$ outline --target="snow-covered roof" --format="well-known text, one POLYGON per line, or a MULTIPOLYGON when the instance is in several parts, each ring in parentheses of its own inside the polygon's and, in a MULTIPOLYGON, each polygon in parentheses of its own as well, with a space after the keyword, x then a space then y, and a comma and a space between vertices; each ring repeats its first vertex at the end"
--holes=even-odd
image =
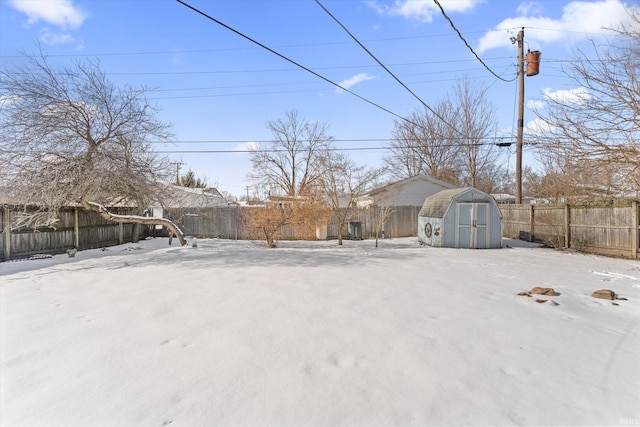
POLYGON ((198 188, 184 187, 171 184, 163 195, 162 206, 166 208, 200 208, 224 206, 230 205, 223 196, 214 188, 198 188))
POLYGON ((444 190, 428 197, 425 201, 422 208, 419 213, 419 216, 422 216, 434 218, 442 218, 454 198, 472 189, 471 187, 465 187, 463 188, 459 188, 444 190))

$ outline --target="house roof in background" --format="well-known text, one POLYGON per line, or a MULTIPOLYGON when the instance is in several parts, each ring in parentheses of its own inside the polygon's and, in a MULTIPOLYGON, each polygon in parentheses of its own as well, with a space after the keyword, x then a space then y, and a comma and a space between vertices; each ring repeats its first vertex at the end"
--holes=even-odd
POLYGON ((399 185, 406 184, 417 181, 423 181, 431 183, 436 185, 441 186, 446 189, 450 189, 457 188, 456 186, 447 182, 439 180, 429 175, 425 174, 419 174, 412 177, 402 180, 391 183, 379 188, 375 189, 368 193, 370 196, 374 196, 378 194, 382 193, 386 191, 390 188, 399 185))
POLYGON ((220 193, 216 188, 198 188, 184 187, 173 184, 168 186, 165 194, 163 194, 162 206, 166 208, 200 208, 224 206, 230 205, 220 193))

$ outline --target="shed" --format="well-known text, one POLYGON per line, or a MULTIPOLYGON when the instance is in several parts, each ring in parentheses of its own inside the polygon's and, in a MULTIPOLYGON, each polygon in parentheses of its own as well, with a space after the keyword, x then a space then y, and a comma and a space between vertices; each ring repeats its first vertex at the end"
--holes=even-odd
POLYGON ((474 188, 463 188, 444 190, 426 198, 418 217, 418 236, 421 243, 436 247, 469 248, 475 249, 502 248, 502 214, 492 196, 474 188))

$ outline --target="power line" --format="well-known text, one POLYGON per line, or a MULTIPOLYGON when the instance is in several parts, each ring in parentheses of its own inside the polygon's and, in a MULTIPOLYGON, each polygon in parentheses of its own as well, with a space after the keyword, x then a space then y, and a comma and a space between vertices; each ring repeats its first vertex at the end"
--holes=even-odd
POLYGON ((471 52, 484 67, 492 74, 497 78, 503 81, 508 82, 513 82, 518 77, 517 75, 512 79, 506 79, 495 73, 479 56, 469 44, 459 30, 458 30, 453 22, 446 13, 438 0, 433 0, 439 8, 443 15, 450 24, 451 26, 471 52))
MULTIPOLYGON (((129 56, 152 55, 164 55, 183 54, 200 53, 223 52, 248 50, 255 49, 250 47, 236 47, 234 48, 199 49, 187 50, 170 50, 148 51, 126 52, 87 53, 59 54, 48 54, 47 57, 55 58, 56 57, 86 57, 109 56, 129 56)), ((397 37, 365 40, 368 42, 380 42, 410 40, 444 37, 451 37, 450 33, 443 33, 441 34, 433 34, 405 37, 397 37)), ((312 47, 315 46, 327 46, 345 44, 349 42, 339 42, 334 42, 312 43, 281 45, 276 47, 281 48, 312 47)), ((492 32, 509 30, 513 28, 486 30, 469 31, 468 34, 472 34, 492 32)), ((20 58, 24 55, 0 55, 0 58, 10 59, 11 58, 20 58)))
MULTIPOLYGON (((254 84, 232 85, 218 86, 200 87, 178 88, 173 89, 169 88, 162 89, 160 88, 154 88, 149 91, 153 93, 164 92, 198 91, 208 90, 223 89, 249 88, 271 86, 294 85, 307 85, 309 82, 297 81, 299 82, 288 81, 285 83, 264 83, 254 84)), ((460 72, 473 71, 476 69, 470 68, 465 69, 448 70, 438 71, 434 71, 422 73, 414 73, 406 74, 409 76, 432 75, 437 74, 451 74, 455 72, 460 72)), ((426 81, 414 82, 415 83, 425 83, 426 81)), ((434 82, 439 82, 444 80, 434 80, 434 82)))
MULTIPOLYGON (((450 143, 452 142, 430 145, 434 148, 465 147, 493 146, 502 147, 508 147, 516 143, 508 141, 514 137, 488 137, 484 140, 498 140, 501 142, 482 142, 450 143)), ((245 153, 251 153, 253 150, 241 149, 222 150, 220 149, 196 149, 192 150, 184 149, 178 149, 176 150, 154 150, 153 153, 164 154, 196 154, 200 153, 207 154, 222 154, 245 153)), ((376 151, 402 149, 415 149, 416 145, 406 145, 384 146, 348 147, 333 147, 326 149, 329 151, 376 151)), ((268 153, 286 153, 290 150, 284 149, 258 149, 258 151, 268 153)), ((29 154, 38 153, 38 151, 30 150, 7 150, 6 152, 15 154, 20 153, 29 154)), ((352 142, 363 141, 367 142, 388 141, 392 139, 365 139, 361 140, 339 140, 352 142)), ((247 142, 237 140, 235 141, 199 141, 203 143, 232 142, 247 142)), ((180 166, 185 164, 181 162, 173 162, 172 165, 176 165, 178 173, 180 166)), ((185 143, 193 143, 197 141, 181 141, 185 143)), ((270 141, 251 141, 254 142, 272 142, 270 141)), ((532 146, 538 143, 531 143, 532 146)))
MULTIPOLYGON (((147 98, 150 100, 186 99, 208 98, 212 98, 236 96, 245 96, 268 95, 293 93, 316 92, 318 89, 300 89, 296 90, 292 89, 292 90, 269 91, 255 92, 239 92, 219 94, 184 95, 162 96, 155 96, 147 98)), ((457 78, 450 78, 448 79, 426 80, 412 82, 415 84, 422 84, 443 82, 452 81, 457 81, 457 78)), ((195 90, 193 89, 176 89, 172 90, 164 90, 167 91, 178 91, 195 90)), ((199 90, 219 89, 223 89, 226 87, 220 87, 216 88, 203 88, 199 90)), ((469 78, 470 80, 477 79, 483 79, 480 77, 476 78, 469 78)), ((408 121, 410 123, 415 124, 414 122, 408 121)), ((277 86, 281 84, 273 84, 277 86)))
MULTIPOLYGON (((275 68, 273 69, 232 70, 217 70, 213 71, 209 70, 201 71, 178 71, 132 72, 109 72, 108 75, 179 75, 202 74, 226 74, 249 73, 284 72, 295 71, 299 68, 275 68)), ((392 66, 409 66, 426 65, 468 62, 475 61, 472 59, 456 59, 452 60, 448 60, 426 61, 416 62, 394 63, 388 65, 392 66)), ((347 69, 370 68, 377 67, 374 65, 349 65, 345 66, 318 67, 317 70, 334 70, 347 69)), ((503 57, 497 57, 487 58, 492 60, 507 59, 513 59, 510 57, 501 56, 503 57)), ((572 62, 568 60, 564 61, 558 60, 554 62, 572 62)))
MULTIPOLYGON (((160 141, 149 141, 149 143, 156 144, 173 144, 171 143, 180 144, 238 144, 250 142, 257 143, 269 143, 274 141, 270 139, 266 140, 255 139, 249 138, 244 139, 224 140, 175 140, 170 142, 160 141)), ((396 138, 356 138, 354 139, 331 139, 331 142, 387 142, 393 140, 399 140, 396 138)), ((489 136, 484 139, 486 140, 498 140, 502 141, 506 139, 515 138, 512 136, 489 136)), ((461 137, 457 138, 451 137, 446 138, 453 141, 463 141, 468 139, 461 137)), ((297 139, 298 142, 311 142, 316 140, 301 139, 297 139)), ((407 140, 406 138, 400 140, 407 140)))
POLYGON ((322 4, 319 0, 315 0, 318 5, 361 47, 372 58, 390 75, 404 88, 412 95, 427 109, 440 120, 452 129, 461 134, 459 130, 447 121, 439 114, 427 104, 407 86, 367 48, 322 4))
MULTIPOLYGON (((181 4, 195 12, 225 28, 268 51, 290 63, 314 75, 319 78, 367 103, 388 113, 404 121, 420 128, 425 129, 424 127, 378 104, 350 90, 312 70, 287 57, 252 38, 233 28, 216 19, 194 7, 181 0, 176 0, 181 4)), ((454 127, 450 125, 456 132, 463 134, 454 127)))
MULTIPOLYGON (((222 154, 245 153, 251 153, 251 151, 245 150, 206 150, 160 150, 154 151, 155 153, 166 154, 222 154)), ((334 147, 327 150, 329 151, 347 151, 351 152, 366 151, 378 151, 398 149, 412 149, 416 146, 397 146, 391 147, 387 146, 383 147, 334 147)), ((440 148, 451 147, 475 147, 493 145, 500 147, 507 147, 514 143, 507 142, 499 143, 494 143, 483 142, 479 143, 455 144, 438 144, 434 147, 440 148)), ((266 149, 258 151, 268 153, 286 153, 290 151, 283 149, 266 149)))
MULTIPOLYGON (((87 53, 53 54, 49 54, 46 56, 52 58, 61 57, 78 57, 123 56, 158 55, 223 52, 249 50, 254 49, 249 47, 237 47, 235 48, 201 49, 187 50, 165 50, 153 51, 119 52, 87 53)), ((453 36, 447 32, 440 34, 432 34, 403 37, 394 37, 375 39, 368 39, 364 42, 378 43, 377 42, 397 41, 446 37, 453 36)), ((586 36, 601 36, 603 33, 576 31, 553 28, 533 27, 526 27, 533 30, 548 31, 586 36)), ((345 44, 348 42, 325 42, 321 43, 313 43, 282 45, 276 46, 279 48, 291 48, 302 47, 325 46, 345 44)), ((482 30, 466 31, 466 34, 485 34, 489 32, 502 32, 512 30, 520 29, 520 27, 510 27, 506 28, 498 28, 487 30, 482 30)), ((24 55, 0 55, 0 58, 5 59, 20 58, 24 55)), ((548 62, 547 58, 544 62, 548 62)))
MULTIPOLYGON (((138 71, 132 72, 122 71, 106 72, 110 75, 181 75, 204 74, 227 74, 250 73, 285 72, 295 71, 299 68, 273 68, 271 69, 259 69, 243 70, 239 69, 225 70, 184 71, 154 71, 150 72, 144 71, 138 71)), ((475 59, 450 59, 448 60, 439 60, 412 62, 401 62, 388 64, 389 66, 404 67, 426 65, 437 65, 458 63, 471 62, 475 62, 475 59)), ((345 66, 335 66, 319 67, 315 70, 329 70, 352 69, 373 68, 377 65, 349 65, 345 66)), ((567 59, 557 59, 547 58, 544 62, 573 62, 573 60, 567 59)), ((497 56, 488 58, 485 60, 493 60, 512 59, 512 56, 497 56)), ((473 71, 473 69, 463 69, 459 70, 448 70, 426 73, 422 74, 453 72, 456 71, 473 71)), ((59 55, 62 56, 74 56, 72 55, 59 55)), ((8 58, 6 57, 0 56, 0 58, 8 58)), ((86 55, 89 56, 97 56, 95 55, 86 55)))
POLYGON ((181 0, 176 0, 180 3, 197 13, 218 24, 251 42, 302 69, 331 84, 336 87, 343 90, 372 105, 392 115, 405 121, 409 121, 407 119, 376 103, 352 91, 308 68, 261 43, 233 28, 190 5, 181 0))

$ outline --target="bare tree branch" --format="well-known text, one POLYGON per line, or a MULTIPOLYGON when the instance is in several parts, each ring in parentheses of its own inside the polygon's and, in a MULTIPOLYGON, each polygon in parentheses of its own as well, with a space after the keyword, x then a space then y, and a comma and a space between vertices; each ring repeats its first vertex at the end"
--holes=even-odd
POLYGON ((599 45, 592 41, 592 52, 578 50, 570 66, 564 71, 575 83, 575 89, 544 97, 544 107, 535 110, 540 123, 537 136, 539 143, 536 149, 537 156, 548 168, 550 175, 565 187, 562 193, 577 197, 617 197, 627 195, 637 198, 640 185, 640 13, 629 8, 632 24, 615 30, 616 36, 599 45))
POLYGON ((309 122, 299 116, 297 110, 292 110, 286 113, 286 118, 268 122, 267 126, 272 133, 273 141, 268 144, 251 151, 251 159, 253 166, 253 171, 249 174, 250 178, 263 188, 273 191, 279 191, 288 196, 297 196, 305 194, 323 172, 318 158, 331 148, 332 137, 327 135, 328 125, 309 122))
MULTIPOLYGON (((145 97, 148 88, 116 87, 100 69, 98 61, 78 62, 66 68, 54 69, 49 63, 44 52, 41 48, 37 54, 31 55, 24 53, 26 62, 11 69, 1 71, 0 90, 2 97, 0 111, 0 182, 6 198, 23 205, 40 206, 40 210, 32 214, 31 223, 35 225, 55 221, 58 209, 75 202, 87 209, 94 203, 104 206, 113 206, 119 203, 133 204, 141 214, 153 198, 158 199, 160 185, 170 174, 168 159, 155 153, 151 147, 149 140, 169 142, 172 138, 170 126, 156 119, 157 108, 149 103, 145 97)), ((178 229, 173 231, 184 245, 184 239, 178 229)), ((131 218, 134 223, 146 223, 137 218, 131 218)))

